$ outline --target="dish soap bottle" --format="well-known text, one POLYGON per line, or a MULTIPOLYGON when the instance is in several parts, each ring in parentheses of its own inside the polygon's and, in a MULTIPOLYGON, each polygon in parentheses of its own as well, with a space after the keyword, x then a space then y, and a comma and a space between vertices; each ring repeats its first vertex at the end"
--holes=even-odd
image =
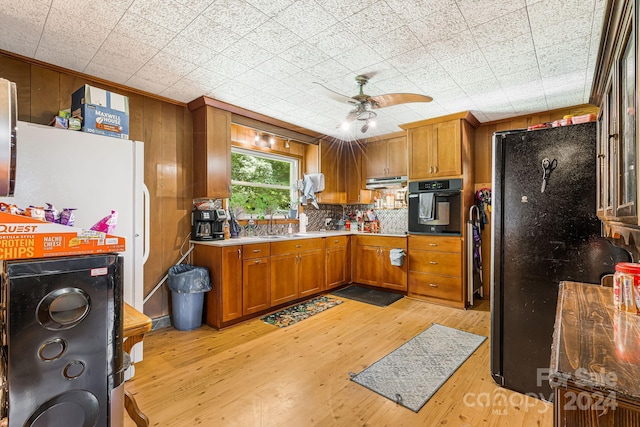
POLYGON ((288 225, 287 233, 289 234, 293 234, 293 230, 292 225, 290 222, 288 225))
POLYGON ((255 223, 253 218, 251 214, 249 221, 248 220, 247 232, 249 237, 253 237, 255 234, 255 223))

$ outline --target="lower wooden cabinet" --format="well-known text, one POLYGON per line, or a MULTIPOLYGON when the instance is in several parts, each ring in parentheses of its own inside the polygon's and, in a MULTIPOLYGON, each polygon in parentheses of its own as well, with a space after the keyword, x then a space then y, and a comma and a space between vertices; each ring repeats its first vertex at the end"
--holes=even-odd
POLYGON ((405 237, 394 237, 376 236, 373 235, 369 236, 355 236, 354 254, 353 258, 355 264, 353 282, 403 291, 407 291, 407 266, 405 262, 402 266, 392 266, 390 258, 390 253, 391 249, 403 249, 406 253, 407 249, 407 242, 405 237))
POLYGON ((337 236, 335 237, 329 237, 325 239, 326 264, 325 269, 326 281, 325 288, 329 290, 347 283, 351 280, 351 273, 350 252, 349 248, 350 240, 349 236, 337 236))
POLYGON ((408 264, 408 296, 464 309, 465 303, 463 272, 463 263, 462 238, 458 236, 425 236, 409 235, 408 240, 409 253, 408 264))
POLYGON ((271 243, 272 262, 271 277, 271 305, 276 306, 303 297, 320 292, 324 289, 324 270, 325 266, 324 253, 324 239, 319 238, 315 239, 291 240, 271 243))
POLYGON ((271 307, 271 282, 270 278, 271 266, 271 258, 258 258, 256 259, 247 259, 243 260, 243 315, 255 313, 265 310, 271 307))

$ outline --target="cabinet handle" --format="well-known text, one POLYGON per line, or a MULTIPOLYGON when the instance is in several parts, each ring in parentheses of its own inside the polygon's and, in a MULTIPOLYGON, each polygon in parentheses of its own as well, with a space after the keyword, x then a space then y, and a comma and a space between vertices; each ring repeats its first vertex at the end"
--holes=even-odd
POLYGON ((258 249, 254 249, 253 252, 254 253, 258 253, 262 251, 258 249))
POLYGON ((334 243, 337 243, 335 244, 339 243, 339 240, 335 240, 334 243))
POLYGON ((430 261, 430 264, 435 265, 437 265, 439 263, 435 261, 430 261))
POLYGON ((299 248, 303 247, 301 246, 303 245, 298 244, 294 247, 299 248))
POLYGON ((438 171, 438 167, 436 166, 434 166, 434 173, 437 173, 438 171))
POLYGON ((433 168, 431 165, 429 168, 429 173, 432 174, 433 172, 433 168))
POLYGON ((436 247, 439 245, 436 243, 430 243, 429 246, 436 247))
POLYGON ((600 158, 605 158, 605 155, 603 154, 598 154, 597 157, 600 158))
POLYGON ((241 253, 241 249, 239 249, 237 250, 238 254, 238 258, 241 258, 242 257, 241 253))
POLYGON ((437 288, 438 286, 437 284, 431 283, 429 285, 430 287, 437 288))
POLYGON ((255 259, 254 264, 260 264, 261 262, 261 260, 256 260, 255 259))

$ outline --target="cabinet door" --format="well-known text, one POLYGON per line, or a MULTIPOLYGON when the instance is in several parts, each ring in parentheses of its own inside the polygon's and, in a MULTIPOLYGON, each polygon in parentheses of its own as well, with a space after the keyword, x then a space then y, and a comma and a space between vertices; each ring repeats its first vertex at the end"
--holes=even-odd
POLYGON ((243 316, 243 290, 242 273, 243 271, 241 246, 229 246, 222 248, 222 256, 221 275, 222 279, 221 288, 221 315, 223 323, 243 316))
POLYGON ((273 256, 271 258, 271 306, 276 306, 294 300, 298 298, 298 253, 288 253, 288 254, 273 256))
POLYGON ((461 144, 460 123, 459 119, 446 122, 433 124, 433 135, 431 155, 431 166, 434 168, 431 176, 436 177, 457 176, 462 174, 461 151, 461 144))
POLYGON ((320 292, 324 289, 325 275, 324 277, 325 263, 324 251, 321 249, 301 252, 298 257, 299 285, 299 296, 302 297, 320 292))
POLYGON ((422 127, 411 129, 408 133, 408 166, 409 164, 408 176, 409 180, 424 179, 431 177, 430 166, 432 172, 431 159, 431 150, 433 135, 433 125, 428 125, 422 127))
POLYGON ((387 146, 386 141, 379 141, 375 142, 372 142, 366 145, 364 152, 365 174, 365 178, 383 177, 387 175, 387 146))
POLYGON ((347 246, 336 246, 338 247, 333 247, 326 250, 326 289, 331 289, 341 285, 347 283, 347 246))
POLYGON ((403 137, 394 138, 387 140, 387 176, 402 176, 407 175, 407 140, 406 136, 401 136, 403 137))
POLYGON ((358 283, 367 284, 376 286, 379 284, 380 270, 380 248, 376 246, 364 246, 360 245, 356 247, 357 252, 355 255, 355 276, 354 281, 358 283))
POLYGON ((319 144, 320 154, 320 171, 324 174, 325 184, 325 188, 322 192, 318 193, 318 202, 323 203, 345 203, 346 199, 344 172, 344 166, 340 144, 321 140, 319 144))
POLYGON ((357 144, 353 143, 352 145, 348 143, 343 149, 343 153, 345 169, 345 177, 346 203, 351 204, 356 204, 363 203, 360 199, 360 189, 365 187, 362 186, 362 170, 361 149, 357 144))
POLYGON ((230 158, 231 146, 231 113, 207 105, 193 111, 193 197, 224 198, 230 197, 231 173, 231 162, 230 158))
POLYGON ((391 265, 390 256, 390 252, 391 248, 383 248, 380 249, 381 277, 381 281, 380 286, 387 288, 405 291, 407 290, 407 264, 405 261, 402 266, 395 266, 391 265))
POLYGON ((270 306, 270 292, 271 288, 270 281, 270 258, 258 258, 256 259, 248 259, 243 261, 243 315, 246 315, 268 309, 270 306))

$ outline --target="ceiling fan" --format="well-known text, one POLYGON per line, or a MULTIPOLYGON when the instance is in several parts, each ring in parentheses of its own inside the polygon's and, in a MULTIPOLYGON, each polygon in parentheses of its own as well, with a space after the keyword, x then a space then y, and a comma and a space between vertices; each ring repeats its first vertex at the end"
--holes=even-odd
POLYGON ((373 75, 362 75, 355 76, 355 80, 359 88, 359 93, 351 97, 341 94, 330 89, 318 82, 313 82, 325 90, 330 97, 341 102, 347 102, 355 107, 348 113, 342 126, 344 126, 356 120, 365 122, 361 128, 361 133, 366 133, 370 126, 375 126, 374 119, 378 116, 373 110, 400 104, 418 102, 431 102, 432 98, 429 96, 411 93, 394 93, 372 96, 365 94, 363 88, 373 75))

